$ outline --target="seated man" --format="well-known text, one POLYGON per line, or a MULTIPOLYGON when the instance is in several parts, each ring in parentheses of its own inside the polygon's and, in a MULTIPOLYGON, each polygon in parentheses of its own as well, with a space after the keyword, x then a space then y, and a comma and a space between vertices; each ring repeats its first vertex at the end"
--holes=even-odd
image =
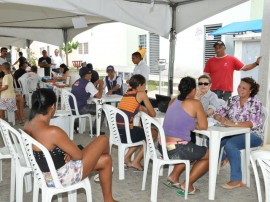
POLYGON ((111 65, 107 67, 106 71, 108 75, 104 79, 105 88, 106 86, 108 90, 107 94, 109 95, 114 94, 123 95, 123 86, 122 88, 123 81, 121 77, 116 75, 116 73, 113 66, 111 66, 111 65))
POLYGON ((19 88, 20 86, 18 82, 18 80, 22 75, 26 73, 26 68, 28 67, 28 63, 26 62, 22 63, 24 64, 20 64, 19 69, 18 69, 14 72, 13 76, 16 82, 16 86, 15 87, 19 88))
POLYGON ((41 80, 40 76, 37 73, 37 66, 32 66, 31 69, 31 71, 26 73, 21 76, 18 80, 25 79, 29 80, 28 81, 28 86, 29 92, 34 92, 39 86, 39 84, 41 80))
MULTIPOLYGON (((71 92, 75 97, 77 102, 78 110, 80 114, 86 114, 90 113, 91 115, 95 115, 96 113, 96 104, 87 104, 87 100, 91 97, 101 98, 102 97, 103 89, 103 84, 104 84, 102 80, 97 81, 98 83, 98 88, 97 90, 91 81, 90 82, 91 78, 92 74, 91 75, 91 70, 85 67, 82 67, 79 71, 80 78, 73 83, 71 92)), ((75 121, 74 128, 75 132, 78 133, 77 128, 79 124, 78 120, 75 121)), ((72 99, 70 97, 70 103, 72 109, 74 106, 72 99)), ((95 134, 96 129, 97 128, 93 128, 93 133, 95 134)), ((95 123, 94 126, 95 127, 95 123)))
POLYGON ((97 71, 93 70, 93 65, 90 63, 89 63, 85 66, 90 69, 92 73, 91 80, 91 81, 96 87, 97 84, 98 79, 99 81, 99 75, 97 71))

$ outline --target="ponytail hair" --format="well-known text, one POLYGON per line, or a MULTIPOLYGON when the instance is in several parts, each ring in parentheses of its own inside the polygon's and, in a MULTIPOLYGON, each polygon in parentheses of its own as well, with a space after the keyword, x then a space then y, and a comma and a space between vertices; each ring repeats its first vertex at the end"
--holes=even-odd
POLYGON ((52 106, 52 105, 56 103, 56 96, 52 89, 42 88, 41 89, 37 89, 32 95, 32 107, 30 111, 29 117, 29 121, 30 121, 38 114, 46 115, 48 112, 48 108, 52 106))
POLYGON ((180 93, 177 98, 177 99, 182 101, 186 99, 187 95, 194 89, 196 88, 196 80, 193 78, 188 76, 183 78, 182 78, 178 86, 178 89, 180 93))

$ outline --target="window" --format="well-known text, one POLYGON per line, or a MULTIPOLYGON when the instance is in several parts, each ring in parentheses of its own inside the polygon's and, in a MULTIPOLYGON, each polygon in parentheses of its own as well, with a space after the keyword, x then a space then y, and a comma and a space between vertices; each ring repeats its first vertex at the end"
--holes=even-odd
POLYGON ((79 43, 79 49, 78 50, 79 54, 88 54, 88 42, 84 42, 86 43, 79 43))
POLYGON ((204 54, 204 66, 207 60, 212 57, 215 56, 215 52, 213 46, 216 41, 221 40, 221 36, 220 35, 214 36, 208 34, 218 29, 223 26, 221 24, 217 24, 215 25, 206 25, 205 28, 205 35, 204 54))
POLYGON ((139 35, 139 47, 141 44, 142 48, 146 48, 147 46, 147 36, 145 35, 139 35))

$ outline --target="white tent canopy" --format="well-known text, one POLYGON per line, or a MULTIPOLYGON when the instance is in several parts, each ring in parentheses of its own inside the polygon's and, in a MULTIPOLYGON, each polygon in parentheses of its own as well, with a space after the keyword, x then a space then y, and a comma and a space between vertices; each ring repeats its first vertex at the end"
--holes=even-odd
POLYGON ((16 38, 14 37, 4 36, 0 36, 0 47, 7 46, 25 47, 27 47, 27 43, 25 39, 16 38))
MULTIPOLYGON (((0 15, 5 17, 6 22, 0 18, 0 26, 13 27, 19 28, 24 27, 28 29, 33 28, 38 29, 42 28, 42 36, 46 37, 46 34, 51 31, 47 29, 61 29, 66 32, 62 35, 65 42, 67 41, 83 30, 74 31, 70 34, 71 25, 67 25, 62 21, 69 20, 65 23, 71 22, 71 18, 77 15, 84 15, 86 19, 90 21, 93 19, 98 23, 107 22, 111 20, 122 22, 131 25, 153 32, 161 36, 166 37, 170 36, 170 51, 168 81, 169 83, 168 94, 171 95, 173 86, 175 45, 176 34, 192 25, 218 13, 247 1, 248 0, 171 0, 76 0, 48 0, 44 1, 28 0, 0 0, 0 15), (16 11, 9 12, 12 8, 16 11), (54 23, 49 26, 48 23, 54 23)), ((11 31, 10 36, 15 36, 11 31)), ((61 39, 57 39, 60 45, 61 39)), ((51 36, 47 38, 53 40, 51 36)), ((38 33, 34 36, 37 37, 38 33)))
POLYGON ((7 3, 10 1, 0 1, 0 35, 9 36, 19 38, 32 40, 39 41, 60 46, 65 42, 64 30, 66 33, 66 40, 68 41, 78 34, 98 24, 106 22, 111 22, 112 20, 99 16, 93 15, 84 16, 88 27, 79 29, 74 29, 72 22, 72 18, 83 15, 76 14, 69 12, 61 11, 54 9, 55 3, 52 3, 52 8, 41 7, 39 6, 34 6, 32 1, 27 4, 29 5, 19 4, 22 2, 18 1, 15 3, 7 3))

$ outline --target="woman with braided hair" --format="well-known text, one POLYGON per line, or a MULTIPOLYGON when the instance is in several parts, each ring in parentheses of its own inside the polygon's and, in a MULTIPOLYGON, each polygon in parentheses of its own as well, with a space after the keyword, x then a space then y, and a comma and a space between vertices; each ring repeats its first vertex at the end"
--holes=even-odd
MULTIPOLYGON (((163 126, 166 138, 166 144, 168 155, 170 159, 180 159, 187 160, 196 161, 190 173, 190 178, 189 185, 188 194, 196 194, 199 190, 194 187, 193 183, 199 179, 202 175, 208 171, 209 163, 209 156, 208 149, 205 147, 199 146, 191 142, 190 132, 195 129, 202 130, 206 130, 208 126, 207 119, 202 105, 199 100, 194 99, 196 92, 196 82, 194 78, 188 77, 184 77, 180 82, 178 89, 180 91, 180 95, 169 103, 169 106, 166 113, 163 126)), ((177 194, 184 196, 185 192, 184 188, 185 186, 185 182, 181 183, 179 181, 180 175, 185 169, 185 164, 179 164, 174 166, 174 168, 170 175, 167 177, 167 181, 163 184, 171 188, 178 189, 177 194)), ((161 153, 161 147, 159 144, 159 149, 161 153)))

